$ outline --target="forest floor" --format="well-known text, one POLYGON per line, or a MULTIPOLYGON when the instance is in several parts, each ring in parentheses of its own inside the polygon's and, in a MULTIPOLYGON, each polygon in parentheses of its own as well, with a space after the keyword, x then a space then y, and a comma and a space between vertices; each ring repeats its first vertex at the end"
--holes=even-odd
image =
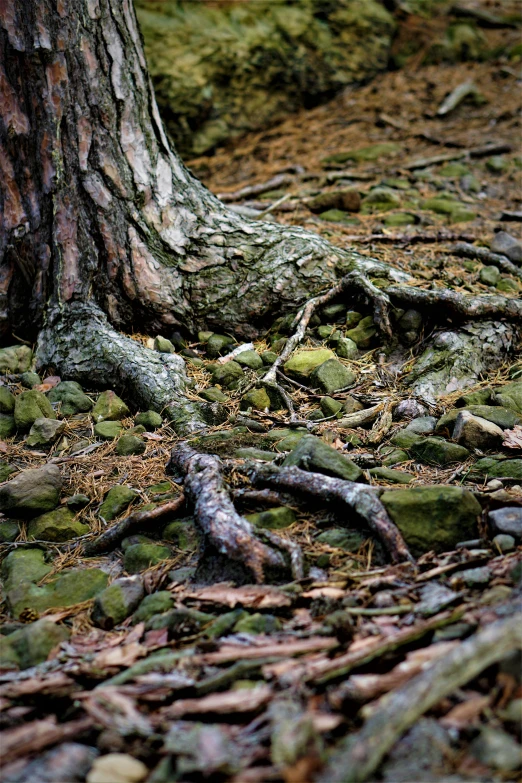
MULTIPOLYGON (((0 743, 4 783, 127 783, 213 780, 240 783, 382 780, 394 783, 505 781, 520 779, 522 716, 520 601, 522 514, 522 364, 516 354, 470 388, 455 388, 436 400, 414 400, 402 381, 408 367, 395 367, 372 326, 370 309, 354 302, 335 301, 318 313, 303 341, 307 365, 285 367, 281 382, 292 399, 298 422, 252 387, 283 347, 291 322, 278 320, 262 340, 230 364, 218 360, 236 347, 233 335, 202 334, 189 345, 173 334, 171 343, 136 334, 135 338, 166 351, 176 348, 186 356, 193 398, 220 401, 227 413, 226 423, 190 441, 197 450, 221 456, 227 488, 240 513, 248 515, 255 528, 301 546, 306 575, 277 585, 249 584, 243 572, 216 558, 213 573, 199 569, 200 534, 179 476, 164 472, 177 436, 163 420, 133 413, 112 394, 63 386, 52 374, 42 379, 30 374, 30 353, 19 350, 0 388, 2 478, 0 527, 4 600, 0 622, 0 743), (375 489, 416 559, 390 564, 386 548, 352 511, 265 482, 252 486, 256 467, 284 462, 375 489), (471 405, 482 429, 452 440, 456 416, 471 405), (319 351, 348 382, 316 373, 319 351), (84 547, 114 530, 112 541, 88 558, 84 547), (30 437, 26 433, 37 415, 57 421, 30 437), (26 476, 25 488, 5 489, 26 476)), ((490 62, 415 68, 384 74, 322 106, 190 164, 191 169, 235 208, 315 230, 333 241, 415 273, 419 286, 520 297, 521 244, 520 63, 490 62), (439 108, 457 86, 474 81, 466 100, 444 114, 439 108), (482 262, 454 248, 459 243, 503 250, 482 262)), ((415 357, 437 327, 417 312, 395 314, 397 333, 415 357)))

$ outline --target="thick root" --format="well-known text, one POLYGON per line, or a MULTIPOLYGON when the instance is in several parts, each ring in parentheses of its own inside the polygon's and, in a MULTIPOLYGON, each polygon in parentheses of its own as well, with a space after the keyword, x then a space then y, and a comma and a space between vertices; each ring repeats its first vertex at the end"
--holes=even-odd
POLYGON ((189 400, 184 393, 188 383, 184 361, 179 355, 163 354, 148 349, 138 342, 117 332, 109 323, 101 311, 92 305, 77 305, 66 309, 65 314, 54 314, 39 337, 37 351, 37 362, 39 366, 51 366, 66 379, 104 388, 109 386, 139 407, 158 411, 169 418, 178 433, 186 434, 206 428, 208 420, 219 413, 213 405, 197 404, 189 400))
MULTIPOLYGON (((195 518, 208 543, 212 544, 221 554, 244 565, 251 572, 258 583, 263 583, 266 569, 286 570, 285 560, 281 553, 262 543, 257 536, 250 523, 237 512, 225 486, 220 459, 215 456, 198 453, 183 441, 173 449, 171 459, 167 467, 170 472, 181 472, 184 476, 185 493, 194 505, 195 518)), ((293 547, 291 553, 292 566, 301 569, 300 560, 293 547)), ((272 536, 272 542, 281 545, 281 541, 272 536)))

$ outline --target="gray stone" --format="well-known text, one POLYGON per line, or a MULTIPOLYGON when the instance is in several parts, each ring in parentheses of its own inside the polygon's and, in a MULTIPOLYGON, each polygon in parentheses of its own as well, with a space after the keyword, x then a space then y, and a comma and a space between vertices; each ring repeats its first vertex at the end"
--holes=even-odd
POLYGON ((129 410, 126 404, 116 395, 114 391, 109 390, 101 393, 92 411, 93 420, 97 423, 103 421, 118 421, 129 415, 129 410))
POLYGON ((292 525, 295 521, 295 515, 291 508, 282 506, 269 509, 265 511, 246 515, 246 518, 255 526, 271 529, 283 529, 292 525))
POLYGON ((390 482, 390 483, 407 484, 413 480, 414 476, 411 474, 401 471, 394 470, 387 467, 376 467, 369 470, 370 475, 378 479, 390 482))
POLYGON ((235 342, 234 339, 228 336, 213 333, 206 343, 206 350, 209 357, 217 357, 221 354, 227 354, 231 349, 235 342))
POLYGON ((337 355, 341 358, 348 360, 356 358, 358 355, 358 348, 356 343, 351 339, 347 337, 341 337, 337 342, 335 347, 335 351, 337 355))
POLYGON ((143 599, 145 594, 143 583, 139 576, 116 579, 109 587, 98 594, 95 600, 91 616, 92 622, 97 626, 105 630, 109 630, 120 623, 133 613, 143 599))
POLYGON ((338 415, 337 414, 341 411, 343 407, 342 403, 339 401, 327 396, 326 396, 321 399, 320 404, 322 414, 326 417, 338 415))
POLYGON ((136 574, 172 557, 172 553, 169 547, 157 544, 135 544, 126 549, 124 557, 124 568, 130 574, 136 574))
POLYGON ((405 399, 398 403, 393 410, 393 420, 396 421, 413 418, 418 418, 425 417, 427 411, 426 407, 414 399, 405 399))
POLYGON ((410 450, 415 457, 429 464, 444 465, 464 460, 469 456, 469 451, 465 447, 451 443, 439 438, 432 437, 428 437, 412 444, 410 450))
POLYGON ((254 447, 244 447, 236 450, 235 457, 242 459, 251 459, 270 462, 276 459, 278 455, 276 453, 262 450, 254 447))
POLYGON ((277 359, 277 354, 272 351, 265 351, 261 353, 261 357, 264 365, 271 366, 274 364, 277 359))
POLYGON ((15 617, 19 617, 25 609, 31 609, 39 613, 51 608, 61 608, 81 603, 94 597, 107 586, 108 575, 99 569, 94 568, 88 569, 74 569, 63 571, 56 577, 52 577, 49 582, 41 586, 29 582, 20 582, 8 591, 7 598, 11 611, 15 617))
POLYGON ((65 506, 61 506, 34 519, 29 522, 27 530, 28 540, 34 539, 44 541, 63 542, 88 533, 90 529, 88 525, 79 521, 71 510, 65 506))
POLYGON ((50 447, 63 432, 65 428, 65 422, 54 419, 42 418, 38 418, 32 425, 28 436, 25 442, 28 447, 41 447, 46 448, 50 447))
POLYGON ((522 747, 512 736, 501 730, 487 726, 483 726, 481 730, 479 736, 474 739, 470 746, 470 753, 480 762, 488 767, 504 772, 511 772, 520 767, 522 760, 522 747))
POLYGON ((349 459, 313 435, 304 435, 291 453, 284 459, 283 466, 296 466, 313 472, 317 472, 351 481, 360 481, 363 477, 362 470, 349 459))
POLYGON ((89 496, 79 493, 69 497, 66 502, 66 505, 70 508, 74 510, 80 510, 86 507, 90 502, 89 496))
POLYGON ((24 517, 52 510, 59 504, 61 485, 60 471, 56 465, 48 464, 39 468, 24 470, 14 478, 0 485, 0 511, 6 512, 15 517, 24 517))
POLYGON ((142 425, 146 431, 153 431, 161 427, 163 423, 163 420, 160 414, 149 409, 148 411, 142 412, 136 415, 134 419, 135 425, 142 425))
POLYGON ((221 390, 216 387, 209 387, 199 392, 199 396, 205 400, 209 402, 213 402, 224 403, 229 402, 229 397, 224 394, 221 390))
POLYGON ((15 397, 12 393, 7 387, 2 385, 0 388, 0 413, 10 414, 14 411, 15 403, 15 397))
POLYGON ((343 412, 346 414, 350 414, 364 409, 364 405, 360 402, 350 395, 346 395, 343 405, 343 412))
POLYGON ((42 417, 52 419, 56 419, 56 415, 47 397, 41 392, 34 390, 27 390, 19 394, 15 399, 14 417, 17 428, 21 430, 29 430, 36 420, 42 417))
POLYGON ((514 537, 510 535, 506 534, 497 534, 492 540, 492 544, 494 549, 503 553, 512 551, 515 547, 516 542, 514 537))
POLYGON ((521 242, 505 231, 501 231, 496 233, 491 243, 490 247, 493 252, 506 256, 513 262, 517 264, 522 264, 522 246, 521 242))
POLYGON ((492 529, 494 533, 508 534, 518 540, 522 539, 522 507, 504 507, 506 508, 497 509, 489 512, 488 518, 492 529))
POLYGON ((172 354, 176 352, 175 347, 171 341, 164 337, 158 335, 154 340, 154 349, 159 352, 162 353, 172 354))
POLYGON ((382 461, 382 465, 385 467, 389 467, 400 463, 409 461, 411 459, 405 450, 399 449, 391 449, 387 451, 382 461))
POLYGON ((500 388, 495 390, 493 396, 496 403, 519 414, 522 414, 522 381, 518 380, 508 384, 500 388))
POLYGON ((494 266, 483 266, 479 274, 479 279, 482 284, 489 286, 496 286, 500 278, 500 272, 498 268, 494 266))
POLYGON ((458 487, 438 486, 391 490, 382 494, 381 500, 395 523, 399 528, 413 554, 421 554, 432 549, 438 552, 453 550, 458 542, 476 537, 478 520, 482 508, 470 491, 458 487))
POLYGON ((311 374, 311 382, 313 386, 317 386, 328 395, 354 384, 356 378, 355 374, 335 359, 329 359, 316 368, 311 374))
POLYGON ((430 616, 442 611, 456 602, 459 598, 459 594, 445 586, 436 582, 432 582, 423 586, 420 591, 420 601, 415 608, 417 612, 425 616, 430 616))
POLYGON ((98 512, 100 517, 106 521, 110 521, 123 512, 127 507, 138 495, 137 491, 125 485, 116 485, 109 490, 98 512))
POLYGON ((120 435, 123 428, 119 421, 107 421, 103 420, 94 425, 94 432, 95 436, 103 440, 116 440, 120 435))
POLYGON ((93 406, 92 400, 84 393, 82 388, 79 383, 72 381, 62 381, 48 392, 47 397, 51 403, 60 403, 60 413, 63 415, 73 415, 90 411, 93 406))
POLYGON ((459 571, 456 575, 456 577, 469 587, 482 586, 487 585, 491 581, 492 575, 491 571, 487 566, 474 568, 459 571))
POLYGON ((362 546, 366 539, 365 536, 357 531, 350 531, 343 528, 334 528, 323 532, 317 536, 315 540, 320 543, 333 547, 342 549, 349 552, 356 552, 362 546))
POLYGON ((422 442, 424 440, 421 436, 414 432, 405 428, 396 432, 391 438, 389 442, 401 449, 410 449, 414 444, 422 442))
POLYGON ((485 451, 497 448, 501 446, 504 437, 503 430, 494 423, 477 416, 464 409, 457 417, 453 433, 453 439, 458 443, 470 449, 478 449, 485 451))
POLYGON ((429 434, 433 432, 437 423, 436 417, 426 416, 415 418, 406 426, 405 431, 412 432, 420 435, 429 434))
POLYGON ((141 438, 130 434, 124 434, 118 441, 116 447, 116 452, 118 456, 123 456, 140 455, 144 453, 146 449, 146 444, 141 438))
MULTIPOLYGON (((483 405, 469 405, 464 409, 477 416, 492 422, 503 429, 511 429, 517 424, 522 424, 522 417, 513 411, 501 406, 483 405)), ((437 422, 436 429, 436 433, 445 432, 452 433, 456 419, 463 409, 461 408, 456 408, 443 415, 437 422)))

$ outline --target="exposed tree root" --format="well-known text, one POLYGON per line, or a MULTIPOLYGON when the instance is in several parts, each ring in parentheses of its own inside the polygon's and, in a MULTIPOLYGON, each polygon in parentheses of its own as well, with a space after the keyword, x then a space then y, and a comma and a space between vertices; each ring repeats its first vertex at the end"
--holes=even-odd
POLYGON ((95 539, 85 543, 82 548, 82 555, 88 557, 95 556, 109 551, 116 547, 124 537, 140 532, 149 532, 150 527, 166 517, 179 511, 185 502, 185 496, 182 494, 176 499, 160 505, 153 509, 145 511, 138 511, 128 516, 107 530, 95 539))
POLYGON ((141 408, 157 410, 167 416, 177 431, 183 434, 207 427, 206 417, 211 418, 216 412, 216 406, 211 404, 197 404, 189 400, 184 393, 188 382, 183 359, 176 354, 164 354, 149 350, 138 342, 117 332, 108 322, 104 314, 95 305, 79 305, 68 307, 63 315, 50 317, 45 329, 40 333, 37 351, 38 366, 52 366, 65 378, 92 386, 105 387, 110 386, 141 408))
POLYGON ((399 531, 388 515, 374 490, 364 485, 302 470, 296 467, 278 468, 271 465, 257 465, 251 469, 253 485, 265 485, 285 491, 296 492, 319 498, 327 503, 339 502, 363 519, 374 534, 378 537, 390 556, 392 562, 412 561, 413 559, 399 531))
POLYGON ((386 288, 387 295, 402 302, 422 308, 436 307, 445 311, 452 315, 457 315, 466 319, 485 318, 504 318, 517 322, 522 322, 522 301, 514 298, 510 298, 499 295, 467 296, 446 288, 429 291, 405 285, 393 285, 386 288))
MULTIPOLYGON (((181 442, 173 450, 167 469, 171 472, 181 472, 184 476, 185 493, 194 505, 195 519, 207 540, 222 554, 245 565, 251 571, 257 583, 263 583, 266 569, 286 570, 285 560, 281 553, 262 543, 248 521, 238 514, 226 488, 222 472, 222 463, 217 456, 198 453, 185 442, 181 442)), ((300 559, 297 557, 292 544, 291 559, 293 567, 300 568, 300 559)), ((278 545, 282 545, 279 537, 267 535, 267 538, 278 545)), ((288 542, 285 541, 284 548, 289 549, 288 542)))
POLYGON ((522 279, 522 269, 518 267, 504 255, 495 253, 484 247, 477 246, 464 242, 456 245, 451 249, 452 254, 462 257, 467 258, 480 260, 482 263, 496 266, 504 271, 522 279))
POLYGON ((330 783, 335 780, 350 783, 359 783, 368 779, 394 744, 415 721, 444 698, 480 674, 484 669, 505 657, 511 652, 522 647, 522 615, 519 610, 515 615, 491 624, 468 640, 463 642, 441 659, 437 660, 423 672, 403 686, 391 692, 375 703, 369 718, 361 731, 347 738, 341 750, 336 752, 319 779, 320 783, 330 783))

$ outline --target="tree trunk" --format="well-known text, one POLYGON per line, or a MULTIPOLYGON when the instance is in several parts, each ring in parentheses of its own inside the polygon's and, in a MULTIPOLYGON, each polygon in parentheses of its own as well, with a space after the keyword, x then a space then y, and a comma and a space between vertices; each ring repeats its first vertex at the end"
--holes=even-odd
MULTIPOLYGON (((302 229, 250 221, 228 210, 188 172, 168 142, 156 105, 131 0, 4 0, 0 7, 0 161, 3 216, 0 240, 0 333, 38 340, 39 363, 53 366, 64 376, 125 390, 139 404, 158 409, 169 408, 181 431, 201 425, 201 412, 183 397, 185 378, 182 360, 153 354, 119 332, 145 331, 151 333, 177 328, 193 333, 200 328, 220 328, 250 338, 259 334, 269 317, 294 309, 314 293, 335 284, 341 276, 353 271, 366 280, 365 295, 377 290, 367 281, 372 275, 402 284, 408 277, 371 258, 340 249, 302 229)), ((394 285, 396 301, 408 301, 408 292, 394 285)), ((520 319, 522 306, 514 302, 508 315, 520 319)), ((503 313, 503 300, 499 296, 492 315, 503 313)), ((438 303, 434 294, 425 304, 438 303)))

